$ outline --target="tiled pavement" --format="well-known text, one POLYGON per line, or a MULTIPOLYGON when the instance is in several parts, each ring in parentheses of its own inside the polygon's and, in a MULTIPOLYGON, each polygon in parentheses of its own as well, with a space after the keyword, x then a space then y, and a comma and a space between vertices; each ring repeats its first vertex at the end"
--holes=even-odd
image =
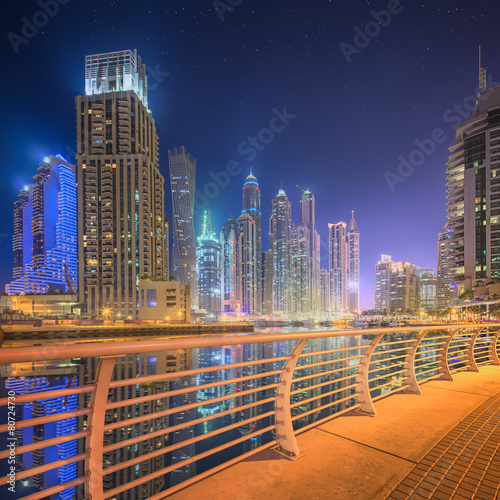
POLYGON ((387 498, 389 500, 451 499, 456 500, 489 500, 500 499, 500 391, 480 405, 465 418, 436 445, 424 457, 408 474, 387 498))

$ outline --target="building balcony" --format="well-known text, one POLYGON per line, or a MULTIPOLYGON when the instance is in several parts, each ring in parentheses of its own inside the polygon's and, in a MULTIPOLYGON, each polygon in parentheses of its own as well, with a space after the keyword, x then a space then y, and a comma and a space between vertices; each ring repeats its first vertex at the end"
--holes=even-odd
MULTIPOLYGON (((22 366, 63 360, 96 358, 99 366, 88 385, 16 395, 16 407, 35 401, 82 396, 76 409, 17 421, 17 431, 78 418, 87 424, 60 436, 17 445, 16 452, 21 455, 78 440, 79 451, 51 463, 40 464, 16 474, 17 486, 31 477, 75 463, 80 464, 78 476, 23 497, 35 500, 75 487, 75 498, 111 499, 127 493, 134 497, 141 488, 154 486, 150 498, 199 499, 241 498, 332 499, 475 498, 496 498, 500 484, 498 416, 500 412, 499 327, 485 323, 424 326, 386 329, 206 336, 175 338, 143 337, 140 342, 120 339, 78 343, 57 341, 28 347, 1 347, 0 358, 4 378, 22 366), (184 352, 184 362, 190 349, 209 349, 219 355, 205 358, 204 366, 151 374, 130 372, 130 378, 113 378, 115 366, 121 366, 125 356, 184 352), (126 399, 108 397, 114 391, 119 394, 142 385, 146 394, 126 399), (139 455, 127 453, 151 439, 157 444, 139 455), (197 473, 191 465, 205 459, 204 470, 197 473), (134 469, 142 474, 121 474, 134 469)), ((9 424, 1 422, 0 433, 9 432, 9 424)), ((0 458, 8 458, 10 451, 0 451, 0 458)), ((6 396, 0 402, 5 407, 10 403, 6 396)), ((0 480, 7 485, 8 475, 0 480)))

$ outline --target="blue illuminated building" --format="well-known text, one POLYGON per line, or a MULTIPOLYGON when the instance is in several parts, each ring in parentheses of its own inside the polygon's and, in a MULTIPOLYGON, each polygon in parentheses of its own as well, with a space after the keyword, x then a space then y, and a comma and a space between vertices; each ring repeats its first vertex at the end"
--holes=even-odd
POLYGON ((13 281, 5 286, 8 295, 44 294, 51 290, 60 290, 66 293, 75 293, 78 285, 77 248, 77 200, 75 168, 60 155, 50 156, 40 163, 32 185, 25 186, 14 205, 14 229, 13 244, 14 256, 13 281))

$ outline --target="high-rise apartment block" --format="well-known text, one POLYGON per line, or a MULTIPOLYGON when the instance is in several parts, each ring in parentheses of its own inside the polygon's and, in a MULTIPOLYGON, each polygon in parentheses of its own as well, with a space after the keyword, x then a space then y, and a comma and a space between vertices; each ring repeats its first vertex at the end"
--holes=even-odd
POLYGON ((420 308, 423 310, 434 310, 437 306, 437 287, 438 281, 435 275, 433 270, 424 270, 419 274, 420 282, 420 308))
POLYGON ((339 312, 347 312, 348 296, 348 279, 349 263, 348 258, 347 225, 342 221, 336 224, 329 224, 329 243, 330 287, 330 303, 332 311, 339 312))
POLYGON ((391 256, 383 254, 376 265, 375 272, 375 309, 386 312, 415 313, 420 311, 420 278, 417 272, 417 267, 407 262, 396 262, 392 261, 391 256))
POLYGON ((500 278, 500 85, 490 89, 481 88, 474 110, 470 118, 457 126, 455 137, 455 143, 450 149, 450 154, 447 164, 447 196, 448 200, 447 215, 447 263, 452 287, 456 296, 466 289, 470 289, 479 284, 486 284, 485 280, 500 278))
POLYGON ((39 165, 37 174, 33 177, 34 183, 25 187, 19 194, 18 200, 14 203, 14 231, 13 242, 14 256, 13 281, 5 286, 8 295, 45 294, 50 290, 60 290, 74 295, 78 286, 77 255, 77 201, 75 167, 64 160, 61 155, 46 157, 39 165))
POLYGON ((347 232, 348 254, 348 291, 347 308, 349 312, 356 313, 360 313, 360 237, 358 228, 354 216, 354 212, 352 212, 352 217, 347 232))
POLYGON ((251 314, 261 314, 262 308, 262 287, 261 220, 260 189, 256 178, 251 172, 245 180, 242 192, 242 212, 237 221, 239 236, 238 245, 241 288, 241 293, 242 311, 251 314))
POLYGON ((196 269, 196 246, 194 224, 194 210, 196 167, 196 160, 182 147, 169 150, 169 166, 172 197, 173 216, 172 275, 183 284, 190 284, 191 290, 191 302, 193 309, 198 309, 198 279, 196 269))
POLYGON ((220 234, 221 254, 221 310, 224 312, 235 312, 241 310, 241 289, 239 265, 238 244, 239 234, 238 225, 236 221, 233 217, 229 217, 222 229, 220 234))
POLYGON ((273 312, 286 314, 292 311, 292 291, 293 287, 291 263, 291 242, 292 234, 291 211, 291 204, 284 190, 280 189, 275 199, 272 200, 272 215, 270 221, 270 239, 273 262, 273 312))
POLYGON ((197 258, 198 286, 198 295, 199 309, 203 310, 209 313, 216 314, 221 311, 221 245, 212 226, 209 210, 205 210, 202 215, 201 225, 197 239, 197 246, 196 250, 197 258))
POLYGON ((440 231, 438 236, 437 269, 437 302, 436 306, 441 309, 443 309, 447 307, 450 301, 450 280, 449 265, 448 242, 448 221, 440 231))
POLYGON ((85 81, 85 95, 76 97, 78 201, 79 267, 80 299, 89 315, 98 316, 105 309, 110 309, 115 317, 135 318, 137 314, 138 284, 141 276, 168 279, 168 229, 164 211, 164 179, 158 168, 158 139, 154 120, 148 107, 146 69, 136 51, 124 51, 86 56, 85 81))

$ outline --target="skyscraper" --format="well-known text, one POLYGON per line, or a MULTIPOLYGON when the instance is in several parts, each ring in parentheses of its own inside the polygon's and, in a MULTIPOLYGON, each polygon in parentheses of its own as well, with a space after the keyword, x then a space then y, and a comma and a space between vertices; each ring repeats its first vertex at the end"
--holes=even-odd
POLYGON ((62 290, 68 293, 75 293, 78 285, 77 256, 77 211, 75 167, 64 160, 61 155, 46 157, 39 165, 33 184, 25 187, 19 194, 18 200, 14 204, 14 233, 13 240, 14 258, 13 281, 5 286, 8 295, 44 294, 51 290, 62 290))
POLYGON ((437 269, 437 307, 443 309, 448 306, 450 299, 450 285, 449 264, 448 243, 448 221, 440 231, 438 236, 437 269))
POLYGON ((205 210, 202 215, 201 223, 199 233, 197 239, 197 246, 196 250, 197 258, 198 286, 198 293, 199 309, 215 314, 221 312, 221 245, 212 226, 209 210, 205 210))
MULTIPOLYGON (((500 118, 500 85, 487 90, 484 84, 480 90, 472 116, 457 127, 455 137, 455 143, 450 149, 450 154, 447 164, 447 210, 448 232, 447 245, 448 251, 447 262, 452 285, 456 296, 466 289, 470 289, 487 279, 500 278, 500 118)), ((444 295, 439 302, 444 303, 444 295)), ((441 281, 440 290, 443 290, 441 281)))
POLYGON ((172 275, 183 284, 190 283, 191 287, 191 303, 193 309, 198 309, 198 281, 196 269, 196 253, 194 223, 193 219, 194 213, 195 184, 196 172, 196 160, 182 147, 169 150, 169 167, 172 196, 173 216, 173 226, 172 275))
POLYGON ((89 315, 100 315, 104 308, 109 308, 116 317, 135 318, 137 314, 138 284, 141 276, 168 279, 168 229, 164 211, 164 179, 158 168, 158 139, 154 120, 148 107, 146 69, 136 51, 125 50, 116 52, 86 56, 85 95, 76 97, 77 149, 79 265, 80 299, 89 315))
POLYGON ((319 305, 319 283, 320 261, 320 253, 319 236, 315 228, 315 198, 309 189, 303 190, 299 188, 303 191, 300 197, 300 226, 307 228, 309 241, 308 242, 307 269, 304 271, 307 273, 310 283, 305 287, 308 291, 302 308, 309 310, 303 311, 312 314, 316 313, 319 305))
POLYGON ((324 314, 330 312, 330 274, 327 269, 321 268, 320 271, 320 313, 324 314))
POLYGON ((419 274, 420 282, 420 308, 423 310, 431 310, 436 308, 437 302, 437 279, 432 269, 428 270, 424 270, 419 274))
POLYGON ((355 313, 359 313, 360 309, 359 300, 360 278, 360 240, 359 231, 354 216, 354 210, 347 232, 348 254, 348 304, 347 308, 349 312, 355 313))
POLYGON ((305 316, 309 316, 311 312, 311 301, 312 273, 311 268, 312 264, 311 257, 312 259, 310 231, 306 225, 292 225, 292 241, 291 245, 292 263, 292 281, 293 285, 292 298, 292 312, 305 316))
POLYGON ((239 251, 239 264, 241 272, 242 311, 251 314, 260 314, 262 309, 262 293, 261 288, 262 284, 261 273, 261 223, 260 190, 256 177, 250 172, 244 183, 242 195, 243 200, 242 207, 242 213, 238 219, 239 237, 238 247, 239 251))
POLYGON ((291 277, 291 238, 292 234, 291 213, 291 204, 284 190, 280 189, 275 199, 272 200, 272 216, 270 220, 271 247, 273 262, 273 312, 277 312, 286 314, 291 312, 292 289, 293 285, 291 277))
POLYGON ((328 224, 329 230, 329 252, 330 278, 331 310, 337 312, 347 312, 348 298, 348 276, 349 264, 348 259, 347 224, 342 221, 336 224, 328 224))
POLYGON ((375 276, 374 309, 381 311, 390 311, 390 294, 391 274, 392 266, 394 263, 391 256, 386 254, 382 254, 380 259, 375 266, 375 276))
POLYGON ((221 310, 225 312, 234 312, 241 310, 241 291, 240 274, 238 271, 238 226, 236 221, 233 217, 229 217, 222 229, 220 234, 221 252, 221 310))
POLYGON ((271 250, 261 252, 262 253, 262 315, 269 315, 273 313, 273 255, 271 250))

